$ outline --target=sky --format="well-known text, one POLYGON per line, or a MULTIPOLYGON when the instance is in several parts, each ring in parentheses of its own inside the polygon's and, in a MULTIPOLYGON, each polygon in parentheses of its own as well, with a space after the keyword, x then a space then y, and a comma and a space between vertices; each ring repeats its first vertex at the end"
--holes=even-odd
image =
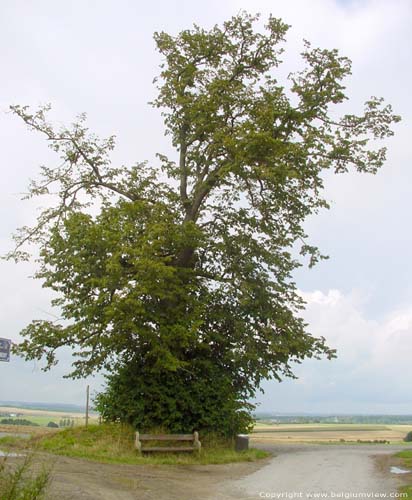
MULTIPOLYGON (((30 179, 35 177, 41 164, 53 165, 55 158, 40 136, 28 131, 8 110, 10 104, 38 105, 50 102, 53 106, 52 117, 56 123, 69 123, 80 113, 87 112, 90 129, 102 136, 114 134, 118 137, 113 159, 116 163, 131 164, 145 160, 153 161, 156 153, 168 153, 170 149, 159 112, 146 104, 157 94, 152 81, 159 71, 160 58, 155 49, 152 33, 161 30, 174 34, 196 23, 206 28, 222 22, 242 10, 280 17, 291 26, 286 40, 283 72, 299 69, 303 38, 322 48, 337 48, 353 61, 353 74, 347 81, 348 100, 342 111, 361 112, 363 102, 372 95, 384 97, 403 118, 395 128, 395 136, 388 141, 388 161, 376 176, 353 174, 326 177, 325 194, 332 208, 307 221, 306 228, 312 242, 331 257, 313 269, 301 268, 295 275, 297 284, 307 302, 304 316, 313 335, 323 335, 338 352, 337 360, 307 361, 295 368, 299 379, 264 383, 264 393, 257 398, 261 411, 331 413, 412 413, 410 382, 412 378, 412 285, 411 247, 412 179, 410 144, 412 111, 410 92, 412 85, 411 47, 412 3, 408 0, 253 0, 237 0, 197 2, 183 0, 142 2, 115 0, 56 2, 52 0, 3 0, 0 4, 0 59, 2 63, 2 77, 0 81, 0 142, 1 146, 0 221, 0 253, 5 254, 12 246, 11 235, 16 228, 34 222, 36 215, 36 203, 20 201, 30 179)), ((70 353, 64 350, 60 355, 61 362, 52 372, 43 373, 39 362, 25 362, 13 356, 11 363, 0 363, 0 399, 82 404, 88 382, 93 393, 101 388, 102 378, 74 381, 61 378, 69 370, 70 353)), ((35 262, 20 264, 0 261, 0 336, 18 341, 20 330, 33 319, 48 318, 54 313, 49 305, 50 293, 30 277, 35 269, 35 262)))

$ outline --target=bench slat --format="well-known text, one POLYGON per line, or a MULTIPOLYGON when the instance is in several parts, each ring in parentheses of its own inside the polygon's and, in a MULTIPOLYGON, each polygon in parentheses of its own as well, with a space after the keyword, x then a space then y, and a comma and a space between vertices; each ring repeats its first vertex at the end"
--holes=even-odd
POLYGON ((139 437, 140 441, 146 441, 150 440, 157 441, 192 441, 195 439, 194 438, 193 434, 178 434, 168 435, 144 434, 140 434, 139 437))
POLYGON ((199 440, 198 432, 194 432, 193 434, 140 434, 137 430, 135 433, 135 447, 139 453, 146 452, 196 452, 200 453, 201 449, 201 444, 199 440), (157 442, 160 441, 168 441, 171 446, 142 446, 142 442, 149 442, 151 441, 157 442), (180 446, 173 445, 172 443, 178 441, 190 441, 191 446, 184 445, 180 446))

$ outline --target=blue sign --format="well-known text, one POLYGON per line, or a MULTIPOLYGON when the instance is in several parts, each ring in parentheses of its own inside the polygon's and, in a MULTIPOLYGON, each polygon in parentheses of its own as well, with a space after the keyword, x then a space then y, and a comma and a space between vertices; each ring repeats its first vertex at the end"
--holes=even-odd
POLYGON ((9 339, 0 338, 0 362, 10 362, 10 358, 11 340, 9 339))

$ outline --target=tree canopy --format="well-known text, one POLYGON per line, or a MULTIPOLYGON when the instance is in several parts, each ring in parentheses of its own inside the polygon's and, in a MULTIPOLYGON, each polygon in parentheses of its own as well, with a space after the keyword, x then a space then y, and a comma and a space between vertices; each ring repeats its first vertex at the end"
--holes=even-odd
POLYGON ((386 150, 376 142, 392 135, 391 125, 400 119, 381 98, 370 97, 360 115, 346 114, 336 119, 338 105, 346 99, 344 81, 351 71, 351 62, 336 51, 314 48, 306 41, 302 55, 303 69, 289 76, 286 83, 278 81, 277 75, 288 25, 270 15, 264 29, 257 29, 258 17, 243 13, 208 31, 197 26, 173 36, 163 32, 154 35, 163 62, 157 82, 159 95, 152 104, 163 112, 166 131, 177 154, 170 158, 159 154, 156 166, 140 163, 128 167, 113 165, 109 156, 115 145, 115 138, 100 139, 87 130, 85 114, 69 127, 55 128, 47 119, 48 106, 35 111, 22 105, 11 108, 31 129, 43 134, 60 159, 58 166, 42 167, 40 178, 31 183, 29 196, 54 195, 55 204, 42 212, 35 227, 21 229, 9 258, 26 259, 25 244, 33 242, 40 246, 40 268, 35 276, 56 293, 53 304, 61 309, 62 322, 35 320, 21 332, 25 339, 16 350, 27 359, 47 359, 47 369, 56 362, 56 351, 63 346, 73 346, 77 356, 71 376, 82 377, 102 368, 110 372, 108 390, 100 399, 103 414, 141 424, 139 415, 146 414, 145 426, 167 422, 168 428, 181 429, 191 413, 190 426, 216 427, 222 407, 233 421, 265 378, 293 376, 292 364, 308 357, 335 356, 323 338, 312 337, 300 315, 304 303, 293 280, 293 271, 302 264, 296 249, 314 265, 322 256, 316 247, 308 243, 303 224, 309 215, 329 206, 322 195, 324 172, 345 173, 351 169, 374 174, 384 164, 386 150), (161 400, 156 408, 147 402, 154 393, 161 400), (202 420, 205 407, 214 418, 213 423, 202 420), (128 397, 122 403, 119 392, 128 397))

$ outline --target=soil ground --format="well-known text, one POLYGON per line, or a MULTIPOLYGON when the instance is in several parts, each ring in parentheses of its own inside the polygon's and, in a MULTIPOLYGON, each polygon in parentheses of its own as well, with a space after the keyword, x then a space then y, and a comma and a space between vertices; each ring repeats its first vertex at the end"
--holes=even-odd
POLYGON ((49 500, 190 500, 196 500, 222 498, 219 487, 229 481, 236 481, 258 470, 267 460, 250 463, 241 463, 221 465, 195 466, 144 466, 104 464, 65 457, 53 457, 53 464, 50 456, 43 455, 42 462, 48 467, 53 466, 52 479, 47 498, 49 500))
POLYGON ((390 465, 397 464, 392 454, 403 447, 388 445, 302 445, 293 444, 266 446, 261 446, 275 453, 272 458, 252 463, 241 463, 225 465, 193 466, 143 466, 102 464, 73 458, 42 455, 40 461, 53 467, 52 480, 48 496, 49 500, 219 500, 274 498, 312 498, 312 494, 325 494, 320 498, 339 498, 333 495, 344 494, 349 499, 360 493, 368 494, 375 493, 392 495, 405 480, 412 482, 411 473, 401 477, 389 473, 390 465))

